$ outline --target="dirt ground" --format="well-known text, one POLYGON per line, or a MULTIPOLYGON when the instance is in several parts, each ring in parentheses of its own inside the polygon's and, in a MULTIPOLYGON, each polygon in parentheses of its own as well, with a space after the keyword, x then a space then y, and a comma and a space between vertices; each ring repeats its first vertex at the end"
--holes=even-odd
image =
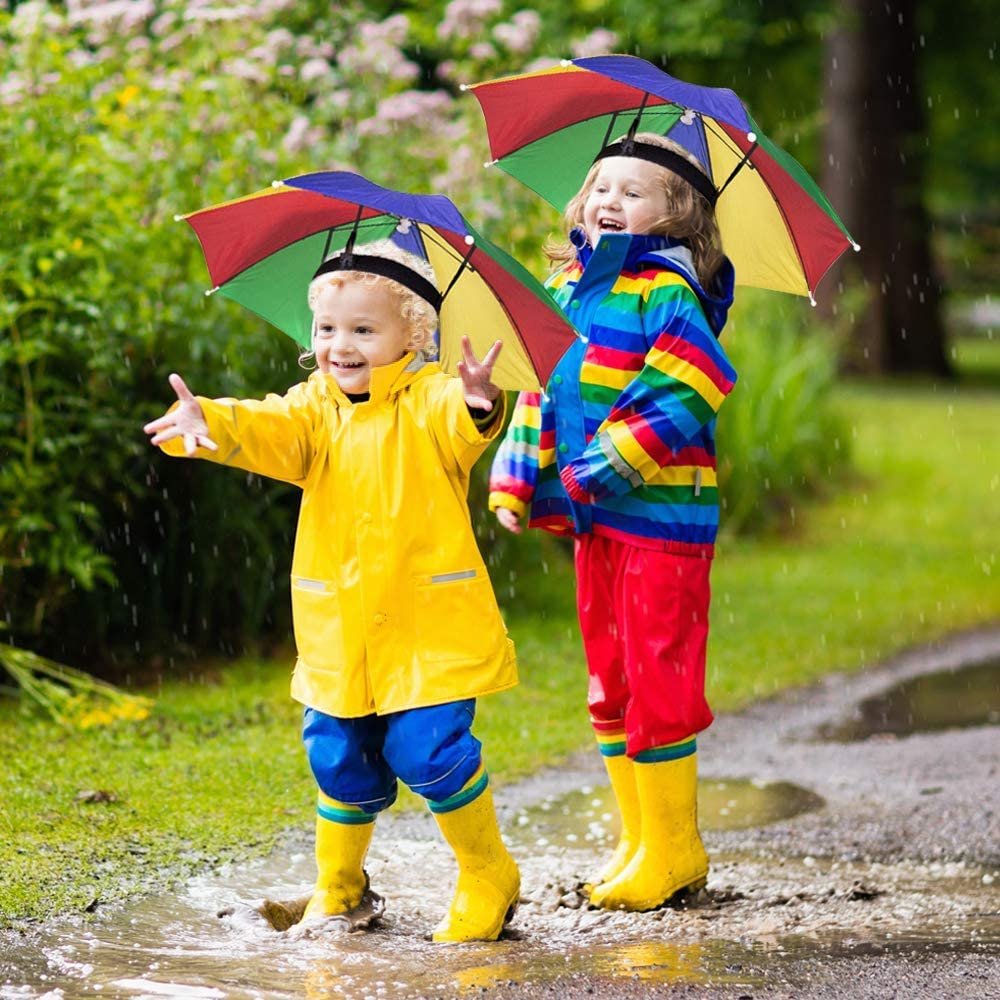
POLYGON ((313 875, 310 832, 302 830, 266 860, 207 874, 174 896, 149 898, 93 922, 47 927, 0 954, 0 1000, 94 996, 263 997, 466 998, 567 997, 873 998, 997 997, 1000 978, 1000 744, 995 723, 841 742, 820 737, 827 728, 859 716, 859 704, 897 685, 940 671, 957 670, 944 702, 961 692, 965 666, 993 662, 971 700, 1000 687, 1000 625, 912 651, 860 676, 830 676, 820 684, 721 718, 699 739, 702 825, 712 864, 707 890, 685 906, 640 915, 591 910, 577 889, 614 844, 615 821, 597 751, 494 792, 502 825, 523 873, 521 906, 506 935, 496 943, 441 948, 426 939, 447 904, 456 868, 427 813, 380 816, 367 864, 373 887, 387 898, 383 919, 368 932, 348 933, 341 923, 309 937, 275 931, 253 912, 262 897, 289 899, 308 891, 313 875))

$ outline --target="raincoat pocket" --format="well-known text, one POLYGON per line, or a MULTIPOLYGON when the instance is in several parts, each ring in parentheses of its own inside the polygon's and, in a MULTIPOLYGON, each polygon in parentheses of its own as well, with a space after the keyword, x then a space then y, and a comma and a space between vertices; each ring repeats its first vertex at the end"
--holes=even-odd
POLYGON ((342 617, 337 587, 334 581, 321 580, 292 576, 293 625, 298 656, 312 669, 328 669, 343 666, 345 654, 342 617))
POLYGON ((416 627, 421 657, 429 663, 462 660, 472 663, 480 663, 494 656, 506 641, 506 634, 488 575, 483 567, 462 570, 415 577, 415 597, 416 627))

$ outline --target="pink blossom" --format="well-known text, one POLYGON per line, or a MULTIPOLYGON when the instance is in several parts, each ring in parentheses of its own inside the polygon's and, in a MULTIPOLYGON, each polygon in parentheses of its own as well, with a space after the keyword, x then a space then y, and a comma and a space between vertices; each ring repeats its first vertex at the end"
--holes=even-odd
POLYGON ((286 134, 282 140, 282 146, 286 152, 293 154, 305 151, 314 147, 320 143, 324 137, 323 129, 316 127, 310 127, 309 119, 303 115, 298 115, 292 122, 286 134))
POLYGON ((177 22, 177 14, 173 11, 167 11, 154 19, 150 25, 150 30, 154 37, 161 37, 167 34, 177 22))
POLYGON ((488 19, 500 12, 502 5, 501 0, 452 0, 445 9, 444 16, 437 31, 440 38, 469 39, 480 33, 488 19))
POLYGON ((10 73, 4 78, 0 79, 0 104, 7 106, 11 106, 19 103, 24 95, 25 85, 23 80, 17 73, 10 73))
POLYGON ((497 54, 496 50, 491 44, 484 42, 472 44, 469 49, 469 55, 474 59, 478 61, 489 61, 495 58, 497 54))
POLYGON ((268 32, 266 39, 268 45, 274 51, 279 51, 293 48, 295 44, 295 37, 290 31, 284 28, 277 28, 268 32))
POLYGON ((357 28, 360 39, 364 43, 377 43, 381 42, 398 47, 406 40, 409 28, 409 22, 405 14, 396 14, 380 22, 362 22, 357 28))
POLYGON ((112 0, 108 2, 87 4, 77 2, 69 9, 67 21, 72 25, 87 25, 99 32, 103 29, 106 31, 114 27, 115 32, 130 32, 142 26, 156 14, 156 7, 152 0, 112 0))
POLYGON ((502 23, 494 27, 492 32, 495 39, 509 51, 515 53, 524 53, 531 49, 537 38, 541 23, 539 15, 533 11, 522 10, 516 13, 510 23, 502 23))
POLYGON ((402 58, 392 64, 389 75, 391 79, 404 82, 411 82, 417 79, 420 71, 418 66, 410 61, 402 58))
POLYGON ((571 44, 571 50, 575 58, 582 58, 607 54, 611 53, 618 44, 618 37, 616 33, 599 27, 584 38, 571 44))
POLYGON ((386 98, 379 103, 374 117, 358 124, 358 134, 381 135, 390 134, 396 126, 417 124, 425 128, 441 128, 441 119, 451 108, 453 104, 452 98, 444 91, 433 92, 410 90, 386 98))
POLYGON ((249 59, 238 58, 230 60, 222 65, 222 72, 229 76, 233 76, 240 80, 246 80, 251 83, 266 84, 270 77, 267 71, 260 63, 254 62, 249 59))
POLYGON ((258 12, 253 6, 248 5, 213 7, 199 7, 191 5, 183 16, 186 21, 198 21, 211 23, 229 21, 240 21, 255 20, 258 12))
POLYGON ((325 59, 319 58, 310 58, 299 67, 299 76, 303 83, 309 83, 319 79, 326 78, 330 73, 331 69, 329 64, 325 59))

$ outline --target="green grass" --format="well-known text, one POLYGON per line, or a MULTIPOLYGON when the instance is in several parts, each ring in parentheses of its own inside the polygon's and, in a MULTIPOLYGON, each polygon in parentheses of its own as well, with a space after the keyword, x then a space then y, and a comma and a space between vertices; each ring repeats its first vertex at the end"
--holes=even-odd
MULTIPOLYGON (((751 540, 723 538, 714 570, 708 695, 716 710, 732 710, 791 685, 802 685, 830 670, 856 670, 906 646, 967 626, 1000 620, 997 553, 1000 523, 1000 396, 976 380, 973 388, 856 384, 837 387, 837 400, 854 434, 855 478, 832 489, 825 503, 796 510, 793 529, 781 535, 751 540)), ((268 851, 283 831, 311 824, 313 788, 299 740, 300 710, 287 696, 289 660, 215 665, 196 679, 164 683, 150 721, 69 733, 42 719, 23 715, 11 699, 0 700, 0 926, 86 909, 96 899, 107 902, 157 887, 199 868, 268 851), (112 801, 84 801, 79 792, 109 791, 112 801)), ((499 785, 588 744, 584 669, 573 616, 572 581, 565 547, 549 539, 538 547, 545 566, 516 580, 496 581, 520 655, 522 682, 518 689, 481 701, 476 727, 499 785)), ((996 354, 987 354, 979 370, 991 368, 996 354)))

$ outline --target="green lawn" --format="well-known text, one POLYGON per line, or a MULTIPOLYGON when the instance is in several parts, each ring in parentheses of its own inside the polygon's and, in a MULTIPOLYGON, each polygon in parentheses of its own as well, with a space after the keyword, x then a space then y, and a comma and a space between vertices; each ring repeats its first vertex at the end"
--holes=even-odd
MULTIPOLYGON (((732 710, 784 687, 805 683, 827 671, 860 669, 901 648, 961 628, 1000 619, 997 554, 1000 526, 1000 396, 990 379, 978 379, 967 388, 870 384, 841 386, 837 399, 848 415, 856 470, 852 482, 832 487, 826 501, 797 510, 791 532, 763 539, 723 539, 715 567, 708 696, 716 710, 732 710)), ((77 910, 161 885, 206 865, 268 851, 282 831, 311 823, 313 789, 298 738, 299 710, 287 697, 289 661, 216 665, 193 680, 163 684, 151 720, 70 733, 36 717, 24 716, 10 699, 0 700, 0 925, 77 910)), ((497 583, 519 651, 523 683, 516 690, 482 701, 477 726, 494 779, 501 784, 588 744, 584 670, 572 612, 572 584, 564 547, 548 540, 537 543, 546 565, 531 577, 497 583)))

